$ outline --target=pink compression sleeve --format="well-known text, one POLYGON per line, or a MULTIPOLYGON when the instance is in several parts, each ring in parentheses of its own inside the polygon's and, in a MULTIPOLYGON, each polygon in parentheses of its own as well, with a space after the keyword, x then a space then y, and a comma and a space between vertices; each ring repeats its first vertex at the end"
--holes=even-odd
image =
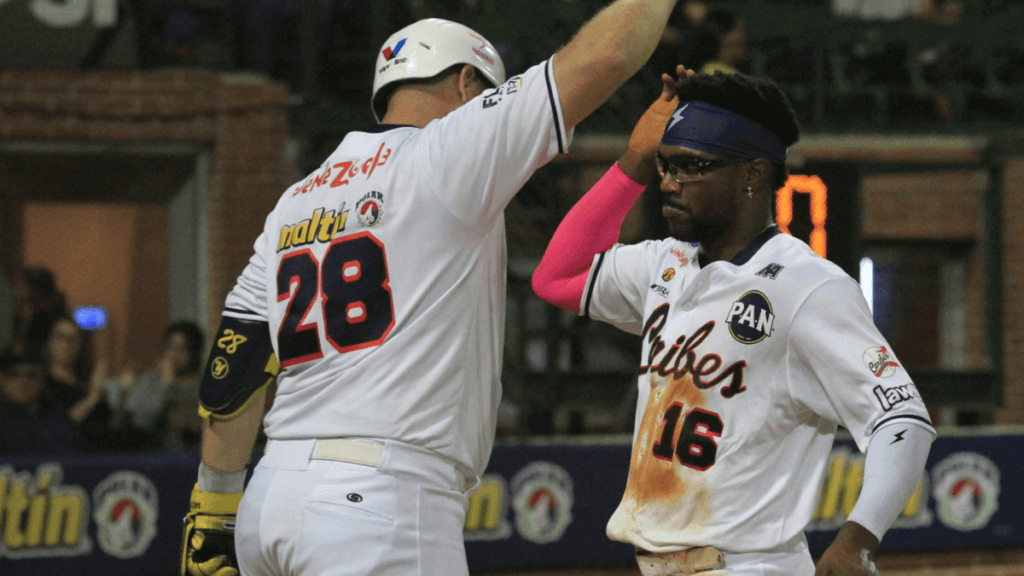
POLYGON ((629 178, 616 164, 577 203, 561 222, 547 248, 540 264, 532 277, 532 286, 540 298, 561 308, 579 313, 581 300, 594 256, 609 249, 617 242, 621 226, 629 210, 642 193, 645 187, 629 178))

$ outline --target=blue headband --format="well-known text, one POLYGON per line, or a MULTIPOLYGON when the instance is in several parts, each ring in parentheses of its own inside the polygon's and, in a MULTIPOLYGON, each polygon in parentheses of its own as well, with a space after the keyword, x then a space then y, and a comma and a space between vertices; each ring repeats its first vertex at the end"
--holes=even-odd
POLYGON ((750 159, 765 158, 772 164, 784 164, 786 157, 786 147, 779 138, 759 124, 723 108, 699 101, 681 102, 667 124, 661 143, 669 145, 680 146, 721 156, 737 157, 750 159))

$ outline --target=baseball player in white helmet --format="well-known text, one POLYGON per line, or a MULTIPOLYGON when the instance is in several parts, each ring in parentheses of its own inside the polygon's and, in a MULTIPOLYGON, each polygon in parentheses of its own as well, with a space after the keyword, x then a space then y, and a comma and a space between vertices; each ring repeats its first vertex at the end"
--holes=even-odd
POLYGON ((659 38, 676 0, 618 0, 598 14, 557 55, 508 80, 493 44, 464 25, 437 19, 422 20, 395 33, 384 43, 375 66, 372 107, 380 125, 349 133, 319 169, 288 189, 268 217, 250 261, 228 297, 200 394, 206 421, 199 475, 185 529, 181 572, 227 576, 238 568, 244 576, 297 575, 451 576, 468 573, 462 537, 469 492, 478 484, 491 452, 501 388, 506 269, 503 209, 535 170, 569 147, 574 127, 598 107, 647 60, 659 38), (245 469, 262 419, 269 444, 242 496, 245 469), (263 421, 263 390, 280 364, 274 403, 263 421))
POLYGON ((648 110, 633 133, 631 148, 568 214, 556 232, 532 280, 537 294, 550 302, 644 337, 633 447, 626 490, 606 529, 610 538, 635 545, 638 563, 644 576, 701 573, 735 576, 877 575, 872 558, 880 540, 917 487, 935 433, 925 407, 908 374, 877 329, 857 283, 801 241, 779 231, 772 220, 771 201, 787 177, 785 152, 800 133, 789 101, 774 83, 741 75, 696 75, 680 67, 679 91, 666 74, 662 97, 648 110), (866 456, 863 490, 846 524, 815 568, 802 529, 812 518, 838 425, 846 427, 866 456), (616 244, 621 222, 657 169, 671 238, 632 245, 616 244))

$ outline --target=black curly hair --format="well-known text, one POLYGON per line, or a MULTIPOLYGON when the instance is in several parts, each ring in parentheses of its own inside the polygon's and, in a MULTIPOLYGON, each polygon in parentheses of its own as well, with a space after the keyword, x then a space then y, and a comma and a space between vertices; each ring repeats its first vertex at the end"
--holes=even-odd
MULTIPOLYGON (((787 148, 800 138, 800 127, 793 107, 781 88, 768 78, 751 76, 740 73, 724 74, 719 72, 712 75, 699 73, 690 79, 677 83, 676 89, 680 101, 700 101, 723 108, 757 123, 777 136, 787 148)), ((784 187, 789 172, 784 164, 774 164, 773 191, 784 187)))
POLYGON ((196 323, 189 321, 179 321, 169 324, 165 331, 164 338, 165 345, 172 335, 176 333, 180 333, 185 337, 190 355, 190 359, 187 369, 190 373, 198 372, 202 367, 203 353, 204 355, 204 335, 202 331, 196 323))

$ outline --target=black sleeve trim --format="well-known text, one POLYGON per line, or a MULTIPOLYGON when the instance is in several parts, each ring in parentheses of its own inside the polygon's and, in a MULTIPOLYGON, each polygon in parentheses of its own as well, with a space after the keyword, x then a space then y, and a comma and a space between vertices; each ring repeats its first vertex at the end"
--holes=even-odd
POLYGON ((896 415, 879 421, 871 430, 871 434, 874 434, 881 426, 894 420, 907 419, 917 420, 927 424, 930 428, 934 426, 929 419, 920 416, 912 415, 896 415))
POLYGON ((596 282, 599 271, 602 265, 606 253, 601 253, 599 256, 598 261, 594 268, 590 274, 590 282, 588 287, 583 310, 586 317, 590 319, 590 312, 589 310, 594 290, 594 286, 596 282))
POLYGON ((562 137, 562 132, 563 124, 559 114, 558 104, 555 99, 555 95, 553 87, 554 83, 552 64, 552 60, 550 58, 545 65, 545 76, 549 97, 549 102, 551 106, 557 136, 559 152, 563 154, 567 152, 564 145, 562 137))
POLYGON ((254 312, 248 310, 231 308, 229 307, 225 307, 223 312, 229 312, 237 314, 243 314, 253 316, 258 316, 258 314, 254 312))

